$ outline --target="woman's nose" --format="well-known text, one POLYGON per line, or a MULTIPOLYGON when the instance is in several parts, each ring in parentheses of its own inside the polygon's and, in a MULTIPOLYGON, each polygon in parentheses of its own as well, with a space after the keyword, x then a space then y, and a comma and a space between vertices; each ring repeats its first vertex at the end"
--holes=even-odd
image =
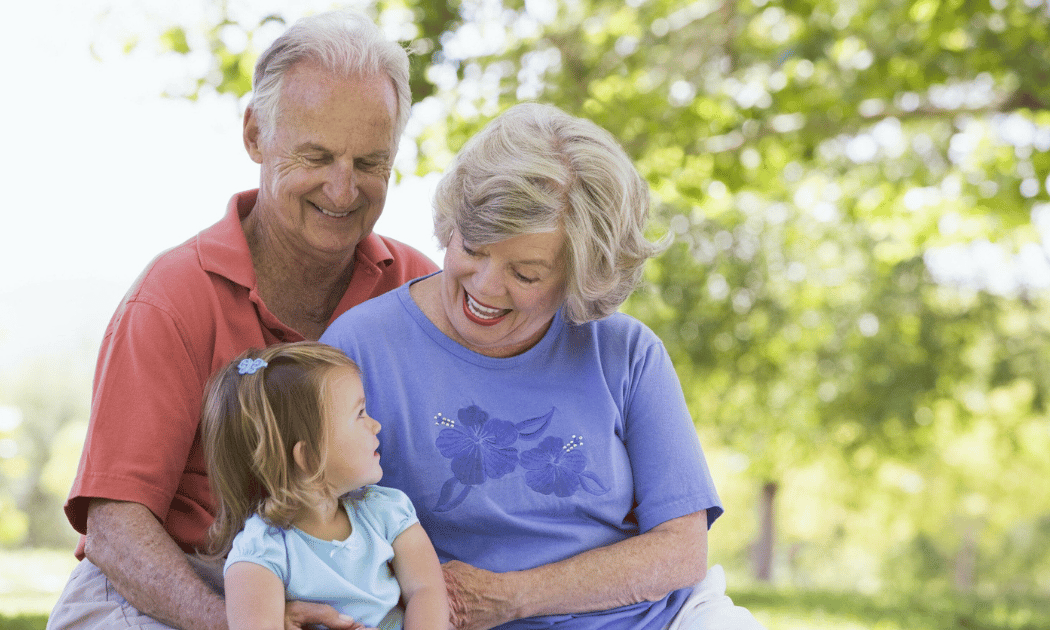
POLYGON ((475 290, 483 294, 481 297, 490 297, 502 295, 502 282, 498 270, 492 262, 492 258, 487 258, 483 261, 479 262, 477 269, 475 270, 474 277, 475 290))

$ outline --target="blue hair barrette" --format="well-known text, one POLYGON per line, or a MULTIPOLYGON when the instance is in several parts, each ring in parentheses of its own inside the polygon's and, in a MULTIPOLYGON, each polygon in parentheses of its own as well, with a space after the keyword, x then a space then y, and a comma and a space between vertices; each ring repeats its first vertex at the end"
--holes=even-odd
POLYGON ((256 373, 259 369, 267 367, 268 363, 264 360, 259 358, 251 359, 245 358, 238 365, 238 372, 242 375, 256 373))

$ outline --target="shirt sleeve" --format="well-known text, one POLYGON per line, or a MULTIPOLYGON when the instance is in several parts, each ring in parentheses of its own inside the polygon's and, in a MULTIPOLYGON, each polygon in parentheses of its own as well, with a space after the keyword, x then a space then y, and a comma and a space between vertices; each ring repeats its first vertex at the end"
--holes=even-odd
POLYGON ((234 539, 224 567, 224 574, 234 564, 240 562, 250 562, 266 568, 278 576, 287 588, 289 581, 289 572, 288 557, 285 539, 285 532, 279 528, 268 525, 257 515, 251 517, 246 523, 244 528, 234 539))
MULTIPOLYGON (((72 525, 81 533, 85 532, 87 502, 93 497, 144 503, 159 519, 166 519, 184 474, 195 437, 202 390, 201 379, 178 322, 165 310, 149 302, 131 301, 114 318, 101 350, 94 384, 91 421, 79 472, 66 507, 66 513, 72 525)), ((206 483, 204 472, 199 470, 200 483, 206 483)))
POLYGON ((653 342, 644 344, 632 363, 631 386, 625 406, 625 439, 635 483, 635 512, 641 532, 645 532, 668 520, 705 510, 709 527, 722 514, 723 509, 705 460, 678 378, 666 349, 653 334, 653 342))
POLYGON ((418 522, 418 518, 414 506, 408 496, 401 490, 379 486, 370 486, 368 495, 364 500, 367 504, 368 510, 379 524, 378 530, 382 532, 385 539, 392 544, 397 537, 412 525, 418 522))

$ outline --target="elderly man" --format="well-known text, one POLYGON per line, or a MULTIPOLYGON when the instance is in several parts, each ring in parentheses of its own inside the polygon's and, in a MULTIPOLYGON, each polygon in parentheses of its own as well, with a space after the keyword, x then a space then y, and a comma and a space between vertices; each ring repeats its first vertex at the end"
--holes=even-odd
MULTIPOLYGON (((373 22, 355 14, 329 13, 298 21, 263 54, 255 68, 254 93, 243 120, 244 143, 251 158, 262 166, 259 189, 234 195, 223 220, 154 260, 127 294, 105 333, 96 372, 89 431, 79 469, 65 509, 72 526, 84 535, 76 552, 81 559, 49 620, 49 628, 124 627, 224 628, 226 624, 224 602, 214 588, 221 575, 193 553, 204 547, 214 508, 204 467, 198 425, 203 384, 212 372, 245 349, 286 341, 318 338, 330 322, 351 307, 437 268, 428 258, 408 246, 371 233, 384 204, 393 159, 410 110, 407 55, 398 44, 385 40, 373 22)), ((288 624, 321 623, 335 628, 348 625, 325 606, 302 604, 290 607, 288 624)))

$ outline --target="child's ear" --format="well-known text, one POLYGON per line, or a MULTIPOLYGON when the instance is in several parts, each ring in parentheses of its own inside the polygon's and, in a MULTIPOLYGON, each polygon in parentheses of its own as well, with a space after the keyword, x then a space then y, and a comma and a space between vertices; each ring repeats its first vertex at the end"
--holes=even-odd
POLYGON ((306 451, 307 446, 304 441, 299 441, 294 445, 292 454, 295 462, 299 469, 305 474, 310 475, 311 473, 306 451))

